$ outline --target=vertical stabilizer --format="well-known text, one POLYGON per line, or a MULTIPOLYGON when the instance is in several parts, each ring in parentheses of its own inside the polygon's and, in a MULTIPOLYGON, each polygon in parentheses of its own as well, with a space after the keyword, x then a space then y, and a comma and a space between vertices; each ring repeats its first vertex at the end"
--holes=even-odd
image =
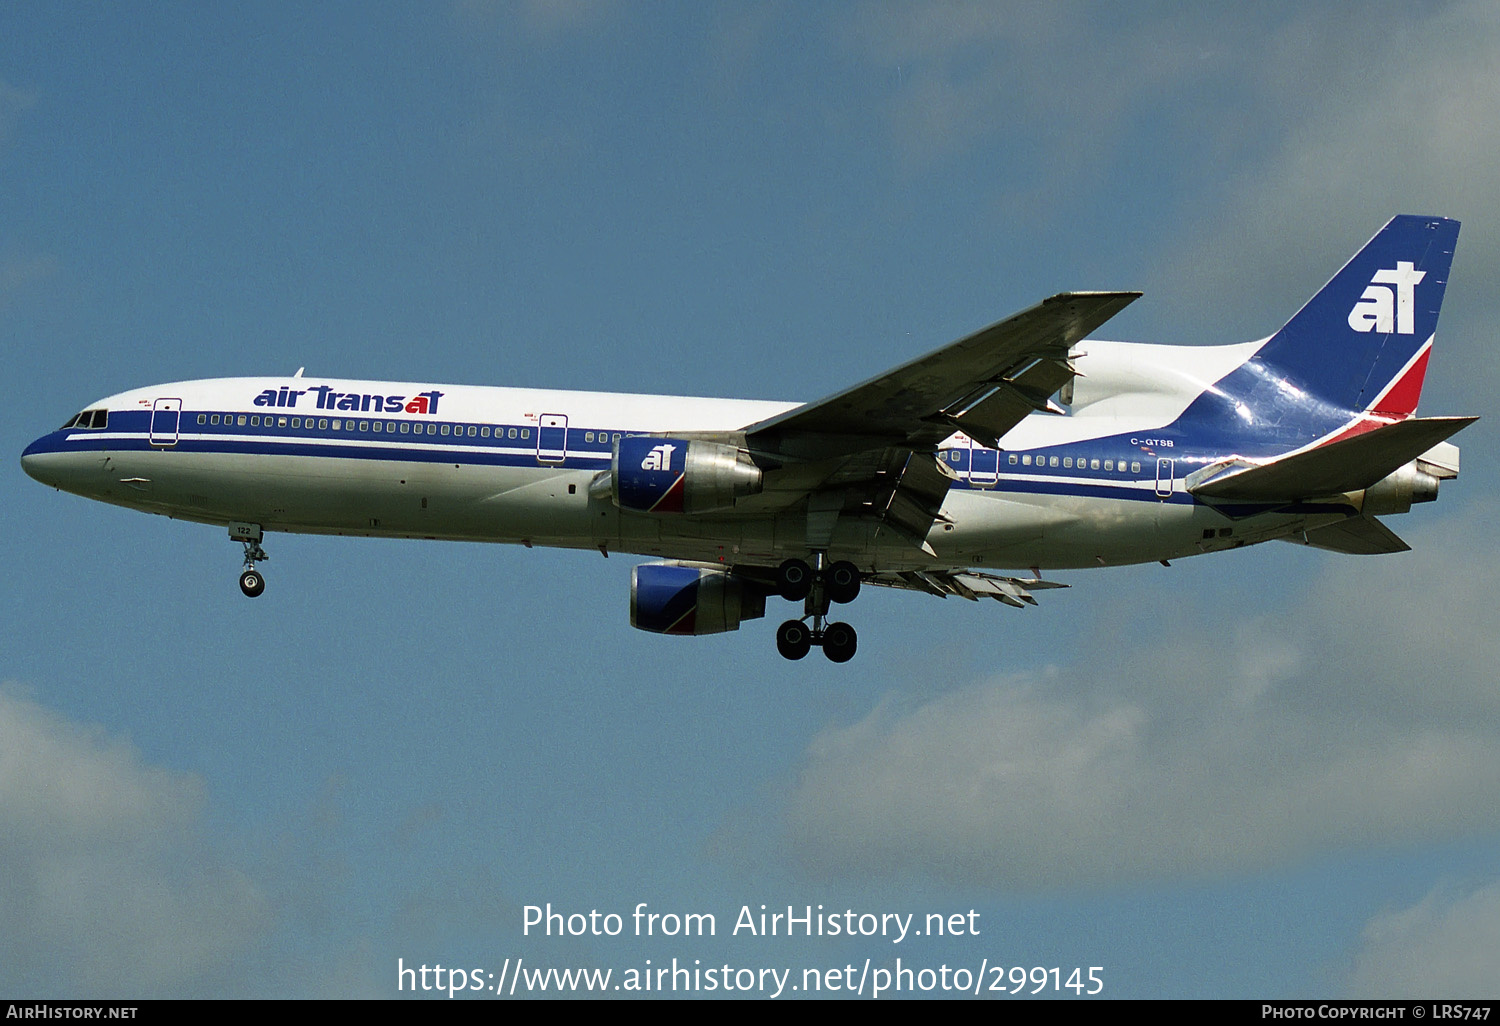
POLYGON ((1306 393, 1339 410, 1377 412, 1403 418, 1415 412, 1459 231, 1458 221, 1436 217, 1397 215, 1344 266, 1255 356, 1270 378, 1306 393))

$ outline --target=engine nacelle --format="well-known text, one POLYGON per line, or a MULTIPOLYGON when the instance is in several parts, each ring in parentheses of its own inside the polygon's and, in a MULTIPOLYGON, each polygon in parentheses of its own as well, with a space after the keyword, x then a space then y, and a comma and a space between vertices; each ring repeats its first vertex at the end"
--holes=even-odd
POLYGON ((1434 501, 1438 494, 1439 479, 1418 468, 1417 461, 1413 461, 1364 490, 1361 512, 1367 515, 1397 514, 1407 512, 1414 503, 1434 501))
POLYGON ((730 507, 741 497, 760 492, 763 485, 762 471, 736 446, 704 441, 645 436, 624 436, 615 446, 611 470, 612 499, 619 508, 640 512, 693 514, 730 507))
POLYGON ((765 613, 765 594, 735 575, 723 570, 672 563, 655 563, 636 566, 633 570, 630 598, 630 622, 632 626, 648 632, 677 635, 703 635, 738 630, 741 620, 759 618, 765 613))

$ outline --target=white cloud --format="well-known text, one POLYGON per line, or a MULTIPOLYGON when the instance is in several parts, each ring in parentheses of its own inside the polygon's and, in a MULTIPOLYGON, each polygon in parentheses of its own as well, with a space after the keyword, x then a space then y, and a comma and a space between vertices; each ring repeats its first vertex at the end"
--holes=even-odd
POLYGON ((1346 989, 1353 996, 1375 998, 1492 998, 1500 978, 1500 882, 1492 882, 1466 893, 1454 893, 1451 888, 1438 888, 1411 907, 1378 915, 1367 925, 1346 989))
MULTIPOLYGON (((1295 609, 1239 623, 1203 612, 1186 616, 1150 646, 1096 653, 1057 669, 981 681, 935 698, 908 702, 893 694, 855 724, 827 729, 814 740, 786 809, 791 846, 811 873, 929 873, 967 883, 1046 887, 1181 875, 1214 875, 1262 867, 1337 848, 1392 844, 1489 829, 1500 784, 1500 696, 1493 667, 1500 664, 1500 615, 1466 565, 1491 565, 1500 554, 1472 518, 1414 540, 1416 556, 1334 561, 1295 609)), ((1165 592, 1141 596, 1140 608, 1196 608, 1202 596, 1165 592)))
MULTIPOLYGON (((1486 3, 1459 3, 1407 10, 1387 9, 1400 31, 1357 8, 1309 8, 1266 40, 1256 59, 1233 77, 1233 91, 1254 99, 1243 117, 1228 121, 1261 142, 1208 176, 1177 245, 1166 251, 1153 279, 1186 296, 1210 297, 1192 308, 1198 320, 1180 325, 1207 341, 1233 341, 1271 331, 1366 238, 1395 213, 1436 214, 1477 223, 1500 203, 1500 10, 1486 3), (1226 319, 1241 326, 1227 336, 1220 335, 1226 319)), ((1461 240, 1455 282, 1487 280, 1484 271, 1500 266, 1500 241, 1472 227, 1461 240)))
POLYGON ((199 827, 205 795, 199 779, 145 764, 130 744, 75 725, 13 692, 0 692, 0 920, 6 924, 0 949, 0 990, 44 996, 176 994, 220 970, 267 927, 265 901, 252 882, 206 844, 199 827))

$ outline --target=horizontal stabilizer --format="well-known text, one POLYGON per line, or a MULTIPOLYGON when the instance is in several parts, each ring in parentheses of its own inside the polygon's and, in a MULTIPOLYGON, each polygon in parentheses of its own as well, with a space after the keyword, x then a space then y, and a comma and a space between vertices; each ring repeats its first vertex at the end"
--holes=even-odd
POLYGON ((1410 546, 1392 531, 1373 517, 1357 516, 1334 524, 1312 530, 1288 539, 1311 546, 1347 554, 1362 555, 1388 554, 1410 550, 1410 546))
POLYGON ((1359 434, 1258 465, 1237 463, 1207 467, 1187 478, 1188 492, 1203 498, 1239 501, 1267 501, 1296 500, 1362 490, 1373 485, 1476 420, 1476 417, 1444 417, 1440 418, 1415 418, 1377 427, 1359 434))

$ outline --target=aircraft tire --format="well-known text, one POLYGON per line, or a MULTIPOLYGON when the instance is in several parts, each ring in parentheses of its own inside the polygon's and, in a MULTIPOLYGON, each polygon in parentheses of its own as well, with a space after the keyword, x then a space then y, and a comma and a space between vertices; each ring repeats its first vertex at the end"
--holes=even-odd
POLYGON ((254 598, 262 594, 265 589, 265 581, 263 575, 254 570, 247 570, 242 573, 239 582, 241 590, 247 597, 254 598))
POLYGON ((778 592, 782 597, 792 601, 800 601, 810 593, 813 582, 813 573, 811 568, 805 561, 793 558, 785 561, 778 567, 776 578, 778 592))
POLYGON ((853 627, 844 622, 834 622, 825 629, 822 645, 824 653, 828 659, 836 663, 848 662, 854 655, 857 648, 857 635, 853 627))
POLYGON ((787 659, 796 660, 803 658, 808 654, 812 642, 811 633, 805 624, 798 620, 790 620, 783 623, 777 630, 777 647, 780 654, 787 659))
POLYGON ((849 561, 839 561, 832 564, 825 573, 825 589, 830 601, 841 604, 853 601, 859 593, 861 582, 860 574, 857 567, 849 561))

